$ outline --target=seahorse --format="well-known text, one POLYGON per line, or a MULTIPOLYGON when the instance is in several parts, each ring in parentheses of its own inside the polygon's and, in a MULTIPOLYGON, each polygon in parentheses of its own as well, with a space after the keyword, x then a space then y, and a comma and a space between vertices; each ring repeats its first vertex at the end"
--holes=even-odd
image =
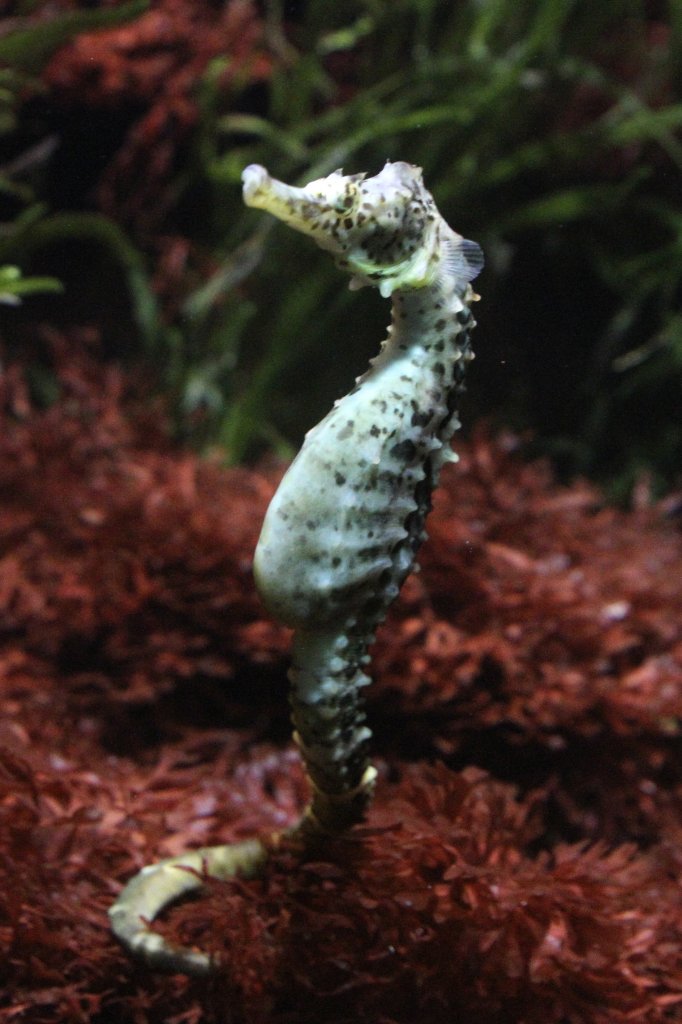
MULTIPOLYGON (((473 280, 484 265, 482 250, 449 228, 424 185, 421 169, 404 162, 388 162, 378 175, 332 173, 299 189, 272 178, 262 166, 250 165, 242 172, 245 204, 269 212, 331 253, 339 268, 351 274, 350 289, 376 285, 384 298, 392 297, 392 324, 378 354, 348 394, 307 435, 268 508, 254 557, 254 581, 266 607, 275 618, 294 629, 289 697, 295 736, 310 782, 311 800, 301 819, 288 833, 308 849, 362 821, 372 797, 376 775, 369 756, 370 733, 363 708, 362 690, 371 681, 365 672, 376 631, 412 568, 425 535, 425 522, 444 462, 457 460, 448 443, 459 426, 456 409, 471 351, 473 280)), ((202 876, 257 876, 279 837, 269 836, 244 842, 200 849, 144 867, 126 886, 109 912, 113 930, 126 947, 153 968, 205 975, 214 964, 205 952, 172 946, 148 925, 171 901, 201 885, 202 876)))

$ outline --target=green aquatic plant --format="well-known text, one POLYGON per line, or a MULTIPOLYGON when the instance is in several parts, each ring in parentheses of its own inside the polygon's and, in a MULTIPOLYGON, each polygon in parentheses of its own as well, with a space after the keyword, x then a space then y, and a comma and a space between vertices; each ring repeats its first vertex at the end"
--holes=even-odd
POLYGON ((22 298, 29 295, 48 292, 58 292, 62 290, 61 284, 57 279, 49 277, 23 277, 19 267, 11 265, 0 265, 0 303, 8 305, 16 305, 21 302, 22 298))
MULTIPOLYGON (((148 8, 148 0, 132 0, 113 9, 65 12, 37 22, 21 17, 13 19, 6 32, 0 35, 0 137, 10 137, 19 127, 21 106, 26 97, 42 91, 38 73, 58 47, 82 32, 119 24, 137 16, 148 8)), ((48 160, 54 148, 53 141, 47 136, 0 166, 0 198, 7 198, 17 205, 17 213, 0 226, 0 304, 17 305, 27 296, 63 292, 63 285, 55 275, 26 275, 14 261, 27 255, 41 244, 41 236, 45 231, 46 205, 37 198, 33 189, 20 180, 23 174, 48 160)))
MULTIPOLYGON (((166 183, 176 202, 156 230, 185 239, 188 255, 185 272, 164 285, 157 262, 159 246, 134 219, 121 227, 130 243, 130 264, 119 265, 127 287, 128 323, 124 352, 146 358, 168 399, 179 436, 202 448, 218 445, 232 462, 251 458, 267 447, 290 456, 304 429, 349 382, 353 364, 367 356, 364 324, 380 327, 380 309, 370 298, 339 295, 330 268, 295 241, 272 235, 234 199, 241 168, 251 161, 274 167, 282 178, 301 183, 350 162, 374 167, 399 152, 423 168, 444 215, 484 241, 490 262, 485 346, 481 358, 493 400, 480 410, 472 399, 472 417, 495 407, 503 423, 531 429, 567 472, 583 471, 616 480, 621 491, 647 465, 663 486, 674 478, 682 447, 675 402, 680 382, 678 307, 682 289, 676 183, 681 169, 678 17, 675 10, 652 12, 639 0, 619 0, 607 5, 580 5, 571 0, 494 0, 490 3, 405 0, 390 5, 364 0, 334 4, 285 5, 271 0, 265 4, 258 54, 270 53, 271 69, 258 82, 227 53, 214 58, 198 77, 191 96, 200 113, 166 183), (347 330, 334 365, 325 360, 325 345, 342 322, 347 330), (647 425, 634 446, 631 425, 636 418, 647 425)), ((40 272, 51 273, 60 253, 53 230, 50 245, 38 250, 40 272)), ((85 276, 77 282, 95 317, 100 304, 96 284, 85 276)), ((56 208, 55 213, 76 216, 81 210, 56 208)))

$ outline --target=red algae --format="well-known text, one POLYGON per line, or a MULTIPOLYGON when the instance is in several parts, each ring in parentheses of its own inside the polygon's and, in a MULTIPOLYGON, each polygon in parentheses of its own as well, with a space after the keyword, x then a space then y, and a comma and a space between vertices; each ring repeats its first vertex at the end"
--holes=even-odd
POLYGON ((682 944, 679 723, 682 717, 682 541, 672 501, 628 511, 611 509, 587 483, 558 488, 546 464, 522 462, 515 439, 476 434, 438 492, 421 563, 378 638, 368 701, 381 773, 368 823, 305 859, 285 842, 258 881, 209 882, 200 898, 172 910, 158 926, 181 941, 214 951, 221 965, 210 984, 153 975, 128 960, 109 933, 105 913, 121 883, 145 863, 186 849, 279 830, 296 821, 308 796, 286 722, 287 633, 266 620, 249 576, 253 547, 280 469, 226 469, 173 446, 164 430, 162 409, 141 401, 132 378, 99 358, 93 333, 46 334, 61 395, 47 410, 35 406, 21 365, 10 365, 1 382, 0 512, 0 933, 4 950, 0 1021, 245 1022, 480 1022, 484 1024, 610 1024, 682 1020, 682 944))

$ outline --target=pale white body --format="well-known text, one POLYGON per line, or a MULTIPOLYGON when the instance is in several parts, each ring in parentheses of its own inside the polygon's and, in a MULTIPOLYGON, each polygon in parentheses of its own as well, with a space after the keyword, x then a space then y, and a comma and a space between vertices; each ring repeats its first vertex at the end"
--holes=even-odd
MULTIPOLYGON (((294 628, 290 697, 295 734, 311 782, 312 803, 292 833, 307 845, 362 820, 374 785, 361 692, 370 681, 364 670, 375 631, 411 569, 424 535, 424 524, 443 463, 453 457, 448 444, 458 424, 455 409, 470 352, 469 333, 474 324, 468 305, 475 297, 469 283, 483 266, 480 249, 452 231, 441 218, 417 168, 404 163, 389 163, 378 176, 332 174, 299 190, 272 179, 262 167, 252 166, 244 171, 244 201, 268 211, 311 237, 351 274, 351 287, 377 286, 384 297, 393 296, 392 325, 379 354, 355 386, 309 434, 270 504, 255 555, 254 570, 258 590, 273 616, 294 628)), ((205 973, 212 965, 203 953, 172 948, 145 924, 179 894, 197 886, 202 865, 214 876, 257 872, 266 858, 268 841, 204 849, 145 868, 125 888, 110 911, 112 928, 127 947, 155 968, 205 973)))

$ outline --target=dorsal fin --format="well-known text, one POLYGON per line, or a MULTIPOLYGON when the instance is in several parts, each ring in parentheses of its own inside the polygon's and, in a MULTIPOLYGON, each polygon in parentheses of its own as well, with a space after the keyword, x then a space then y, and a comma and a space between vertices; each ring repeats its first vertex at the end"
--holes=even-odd
POLYGON ((443 240, 444 250, 444 261, 448 271, 460 279, 470 283, 480 272, 484 265, 484 254, 478 243, 456 236, 451 238, 447 237, 443 240))

